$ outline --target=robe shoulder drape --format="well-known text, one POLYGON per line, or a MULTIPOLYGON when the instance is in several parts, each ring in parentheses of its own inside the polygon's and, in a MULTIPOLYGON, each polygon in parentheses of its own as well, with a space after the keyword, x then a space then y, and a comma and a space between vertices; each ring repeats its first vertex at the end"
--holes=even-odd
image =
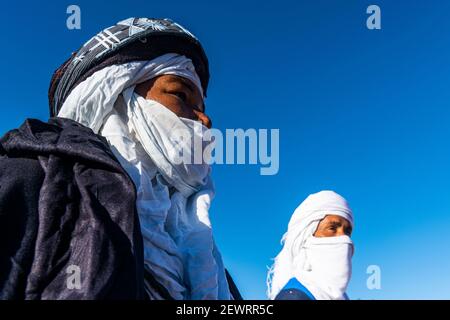
POLYGON ((2 299, 141 299, 144 295, 143 284, 142 241, 138 219, 135 208, 135 189, 127 175, 112 154, 106 140, 72 120, 57 118, 52 118, 46 123, 29 118, 20 128, 8 132, 0 140, 0 293, 2 299))
MULTIPOLYGON (((114 156, 106 140, 101 136, 94 134, 92 130, 72 120, 54 117, 47 122, 29 118, 17 129, 7 132, 0 140, 0 299, 140 299, 147 298, 170 299, 166 291, 146 272, 145 277, 149 294, 144 293, 143 244, 136 207, 136 190, 130 178, 114 156)), ((242 299, 232 279, 228 277, 229 285, 235 299, 242 299)))

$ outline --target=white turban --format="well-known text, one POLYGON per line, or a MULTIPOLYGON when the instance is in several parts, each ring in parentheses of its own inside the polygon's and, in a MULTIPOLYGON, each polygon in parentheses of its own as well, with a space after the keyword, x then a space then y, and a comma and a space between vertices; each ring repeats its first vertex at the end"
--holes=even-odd
POLYGON ((161 75, 166 75, 170 74, 180 76, 190 80, 197 86, 203 98, 203 91, 200 79, 191 60, 182 55, 174 53, 167 53, 149 61, 133 61, 128 63, 108 66, 96 72, 74 88, 66 99, 58 114, 59 117, 68 118, 76 121, 90 128, 97 134, 104 123, 105 117, 112 111, 114 104, 122 92, 126 89, 161 75))

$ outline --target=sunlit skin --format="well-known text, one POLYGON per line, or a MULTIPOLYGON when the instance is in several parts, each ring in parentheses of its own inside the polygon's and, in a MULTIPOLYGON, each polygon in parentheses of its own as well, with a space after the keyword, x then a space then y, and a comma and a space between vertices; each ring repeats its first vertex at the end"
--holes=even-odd
POLYGON ((349 221, 341 216, 333 215, 326 215, 320 222, 314 234, 315 237, 333 237, 346 235, 351 237, 352 231, 352 227, 349 221))
POLYGON ((163 75, 139 84, 135 87, 135 92, 146 99, 151 99, 160 103, 180 117, 201 121, 206 127, 211 128, 212 124, 211 120, 205 113, 205 105, 199 89, 189 80, 185 78, 173 75, 163 75))

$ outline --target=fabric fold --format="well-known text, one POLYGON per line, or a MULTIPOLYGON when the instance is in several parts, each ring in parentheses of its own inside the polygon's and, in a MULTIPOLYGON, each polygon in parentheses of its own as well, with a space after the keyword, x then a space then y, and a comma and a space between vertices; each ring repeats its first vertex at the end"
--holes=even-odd
MULTIPOLYGON (((140 299, 144 298, 142 240, 137 213, 135 209, 135 190, 131 180, 112 154, 104 138, 94 135, 92 131, 70 120, 60 119, 51 119, 48 124, 35 120, 28 120, 17 130, 10 131, 0 141, 5 153, 0 162, 23 159, 39 164, 43 177, 37 196, 37 211, 32 213, 20 208, 20 203, 14 204, 15 209, 6 204, 9 200, 8 194, 0 193, 0 216, 3 220, 14 212, 13 220, 28 214, 36 215, 35 223, 31 226, 36 235, 29 243, 22 242, 19 247, 32 245, 30 265, 20 267, 26 271, 17 282, 17 286, 6 290, 2 287, 0 291, 10 297, 23 292, 23 299, 140 299), (71 287, 71 275, 78 277, 79 283, 73 282, 71 287), (23 290, 18 286, 24 282, 23 290)), ((0 175, 0 183, 2 190, 15 181, 6 180, 0 175)), ((1 258, 9 257, 8 253, 2 252, 1 258)), ((1 270, 6 271, 2 259, 1 270)), ((25 183, 24 190, 32 187, 25 183)), ((26 171, 30 166, 21 168, 26 171)))

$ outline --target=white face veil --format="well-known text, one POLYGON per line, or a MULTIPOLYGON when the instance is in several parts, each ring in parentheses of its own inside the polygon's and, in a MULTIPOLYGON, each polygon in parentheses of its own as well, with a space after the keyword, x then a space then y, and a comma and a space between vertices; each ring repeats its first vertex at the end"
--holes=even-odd
POLYGON ((214 195, 214 188, 210 176, 210 167, 204 163, 192 164, 174 161, 173 154, 180 148, 180 144, 175 144, 170 134, 178 129, 187 132, 192 137, 201 136, 206 128, 194 121, 177 117, 174 113, 156 101, 144 99, 134 92, 135 85, 160 75, 171 74, 190 79, 204 96, 200 80, 190 59, 174 53, 169 53, 149 61, 137 61, 106 67, 98 71, 74 88, 63 104, 58 116, 72 119, 92 129, 106 138, 110 144, 112 150, 135 184, 137 192, 137 207, 144 243, 144 262, 147 269, 155 278, 176 299, 231 299, 222 259, 214 241, 209 216, 209 208, 214 195), (172 187, 177 190, 173 193, 169 192, 172 187))
POLYGON ((268 295, 270 299, 274 299, 287 283, 291 279, 295 277, 319 300, 336 299, 348 299, 345 293, 351 274, 351 258, 353 254, 353 243, 348 236, 317 238, 313 236, 321 220, 327 215, 338 215, 348 220, 353 228, 353 213, 345 199, 333 191, 321 191, 307 197, 294 212, 288 225, 288 230, 281 239, 284 245, 281 251, 277 256, 273 265, 269 271, 268 278, 268 295))

